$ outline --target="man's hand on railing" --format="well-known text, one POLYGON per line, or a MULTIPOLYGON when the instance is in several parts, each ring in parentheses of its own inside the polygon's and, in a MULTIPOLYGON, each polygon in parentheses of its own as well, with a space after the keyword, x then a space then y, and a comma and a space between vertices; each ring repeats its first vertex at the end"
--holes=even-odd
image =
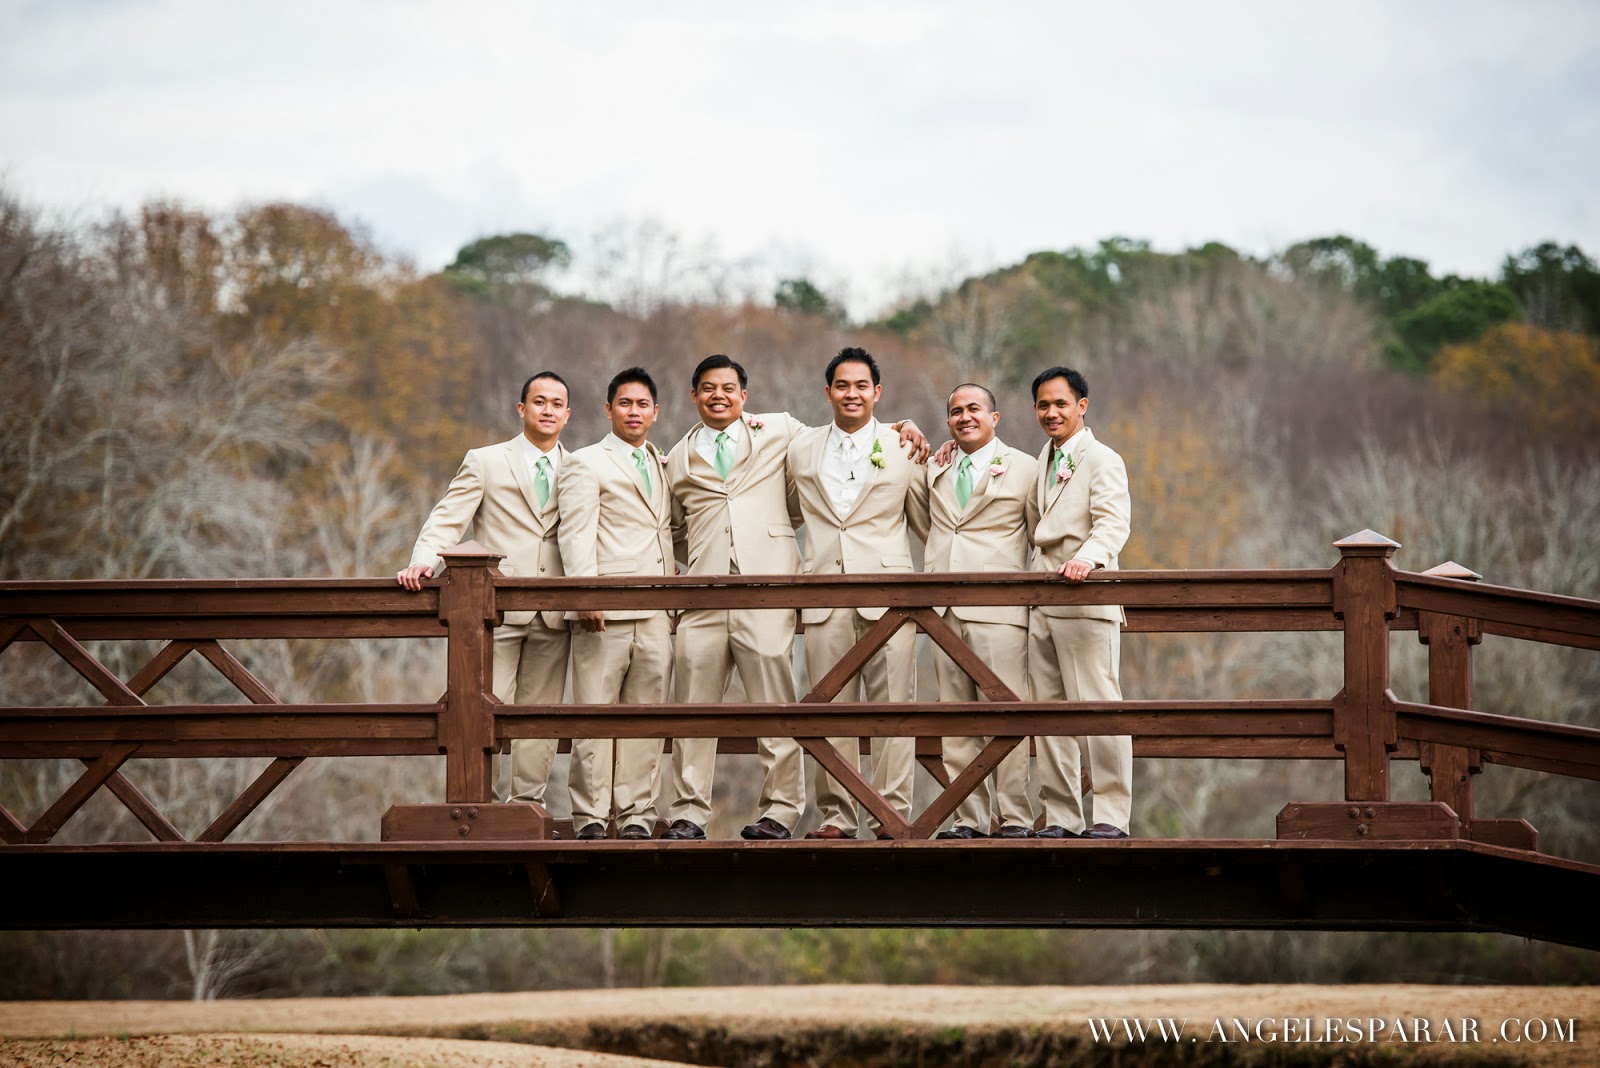
POLYGON ((397 583, 406 589, 412 591, 419 591, 422 587, 422 579, 434 577, 434 571, 429 565, 410 565, 397 573, 397 583))
POLYGON ((606 631, 604 613, 598 610, 579 611, 576 615, 576 622, 586 632, 594 633, 606 631))
POLYGON ((1068 583, 1082 583, 1094 569, 1094 565, 1085 560, 1074 558, 1061 565, 1058 572, 1068 583))

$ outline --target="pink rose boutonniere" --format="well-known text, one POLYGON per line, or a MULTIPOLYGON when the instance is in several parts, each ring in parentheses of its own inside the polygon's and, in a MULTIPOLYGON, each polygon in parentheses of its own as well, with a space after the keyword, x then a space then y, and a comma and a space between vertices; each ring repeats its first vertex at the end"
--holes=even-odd
POLYGON ((1059 483, 1064 483, 1070 480, 1076 470, 1076 463, 1070 454, 1063 455, 1063 462, 1057 471, 1057 478, 1059 483))
POLYGON ((998 453, 991 457, 988 467, 991 480, 999 479, 1004 474, 1007 469, 1008 456, 998 453))
POLYGON ((754 416, 745 416, 744 421, 752 432, 760 432, 764 427, 764 421, 754 416))

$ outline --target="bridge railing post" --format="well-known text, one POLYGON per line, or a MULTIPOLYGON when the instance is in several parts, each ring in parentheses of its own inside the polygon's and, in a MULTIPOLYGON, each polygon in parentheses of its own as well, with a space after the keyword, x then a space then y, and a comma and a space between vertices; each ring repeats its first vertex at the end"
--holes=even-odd
MULTIPOLYGON (((1539 835, 1530 823, 1520 818, 1478 819, 1474 811, 1473 777, 1483 770, 1479 751, 1473 748, 1426 741, 1419 743, 1419 767, 1429 778, 1431 800, 1449 805, 1459 818, 1464 838, 1536 851, 1539 835)), ((1482 621, 1470 617, 1430 611, 1418 611, 1418 638, 1428 650, 1428 704, 1467 710, 1473 709, 1473 647, 1482 643, 1482 621)), ((1476 582, 1481 576, 1452 560, 1422 572, 1430 576, 1476 582)))
MULTIPOLYGON (((518 840, 547 838, 549 828, 548 812, 536 804, 494 804, 494 756, 497 745, 493 704, 493 631, 498 622, 494 581, 501 575, 496 566, 504 557, 471 540, 440 553, 446 566, 439 589, 439 618, 446 631, 447 653, 446 689, 438 723, 438 744, 445 758, 445 804, 393 805, 382 818, 382 840, 518 840)), ((390 890, 403 900, 408 892, 397 882, 390 890)), ((393 872, 391 881, 404 878, 393 872)))
POLYGON ((1290 803, 1276 818, 1279 839, 1432 839, 1461 837, 1461 823, 1446 805, 1435 802, 1391 802, 1389 772, 1390 754, 1398 747, 1397 722, 1390 692, 1390 623, 1398 613, 1396 575, 1391 559, 1400 544, 1374 531, 1364 530, 1335 542, 1342 558, 1333 570, 1333 613, 1343 624, 1343 686, 1333 701, 1333 741, 1344 756, 1344 803, 1290 803))
POLYGON ((1400 544, 1368 529, 1334 542, 1342 557, 1334 572, 1333 595, 1334 614, 1343 620, 1344 686, 1335 700, 1334 741, 1344 754, 1345 798, 1353 802, 1387 802, 1389 798, 1389 753, 1398 745, 1393 711, 1386 699, 1390 681, 1389 622, 1397 612, 1393 554, 1400 544))

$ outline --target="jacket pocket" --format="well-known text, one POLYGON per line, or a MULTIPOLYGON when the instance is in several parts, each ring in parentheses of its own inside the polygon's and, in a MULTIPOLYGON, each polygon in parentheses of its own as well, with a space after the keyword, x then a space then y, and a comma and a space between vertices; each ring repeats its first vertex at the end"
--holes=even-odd
POLYGON ((894 570, 910 570, 913 565, 910 555, 892 554, 885 554, 881 559, 883 568, 894 570))
POLYGON ((616 559, 598 564, 597 571, 600 576, 623 574, 632 574, 636 572, 638 567, 637 560, 632 558, 616 559))
POLYGON ((768 534, 772 537, 778 537, 794 539, 796 534, 791 526, 774 524, 769 526, 768 534))

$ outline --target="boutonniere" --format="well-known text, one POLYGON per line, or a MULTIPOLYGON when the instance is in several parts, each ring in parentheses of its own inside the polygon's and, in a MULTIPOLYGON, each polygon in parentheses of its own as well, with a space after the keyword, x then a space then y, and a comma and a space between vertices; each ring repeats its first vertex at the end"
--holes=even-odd
POLYGON ((1070 453, 1063 456, 1063 462, 1057 471, 1057 476, 1058 482, 1064 483, 1070 480, 1076 470, 1077 465, 1070 453))
POLYGON ((743 418, 745 423, 752 432, 760 432, 764 427, 764 421, 757 417, 748 415, 743 418))
POLYGON ((658 451, 656 455, 658 459, 663 466, 667 466, 669 462, 669 456, 658 451))
POLYGON ((869 460, 872 465, 879 469, 884 469, 886 465, 884 454, 881 441, 874 440, 872 448, 869 454, 869 460))
POLYGON ((988 468, 991 479, 998 479, 1003 475, 1007 468, 1008 456, 997 453, 990 458, 988 468))

